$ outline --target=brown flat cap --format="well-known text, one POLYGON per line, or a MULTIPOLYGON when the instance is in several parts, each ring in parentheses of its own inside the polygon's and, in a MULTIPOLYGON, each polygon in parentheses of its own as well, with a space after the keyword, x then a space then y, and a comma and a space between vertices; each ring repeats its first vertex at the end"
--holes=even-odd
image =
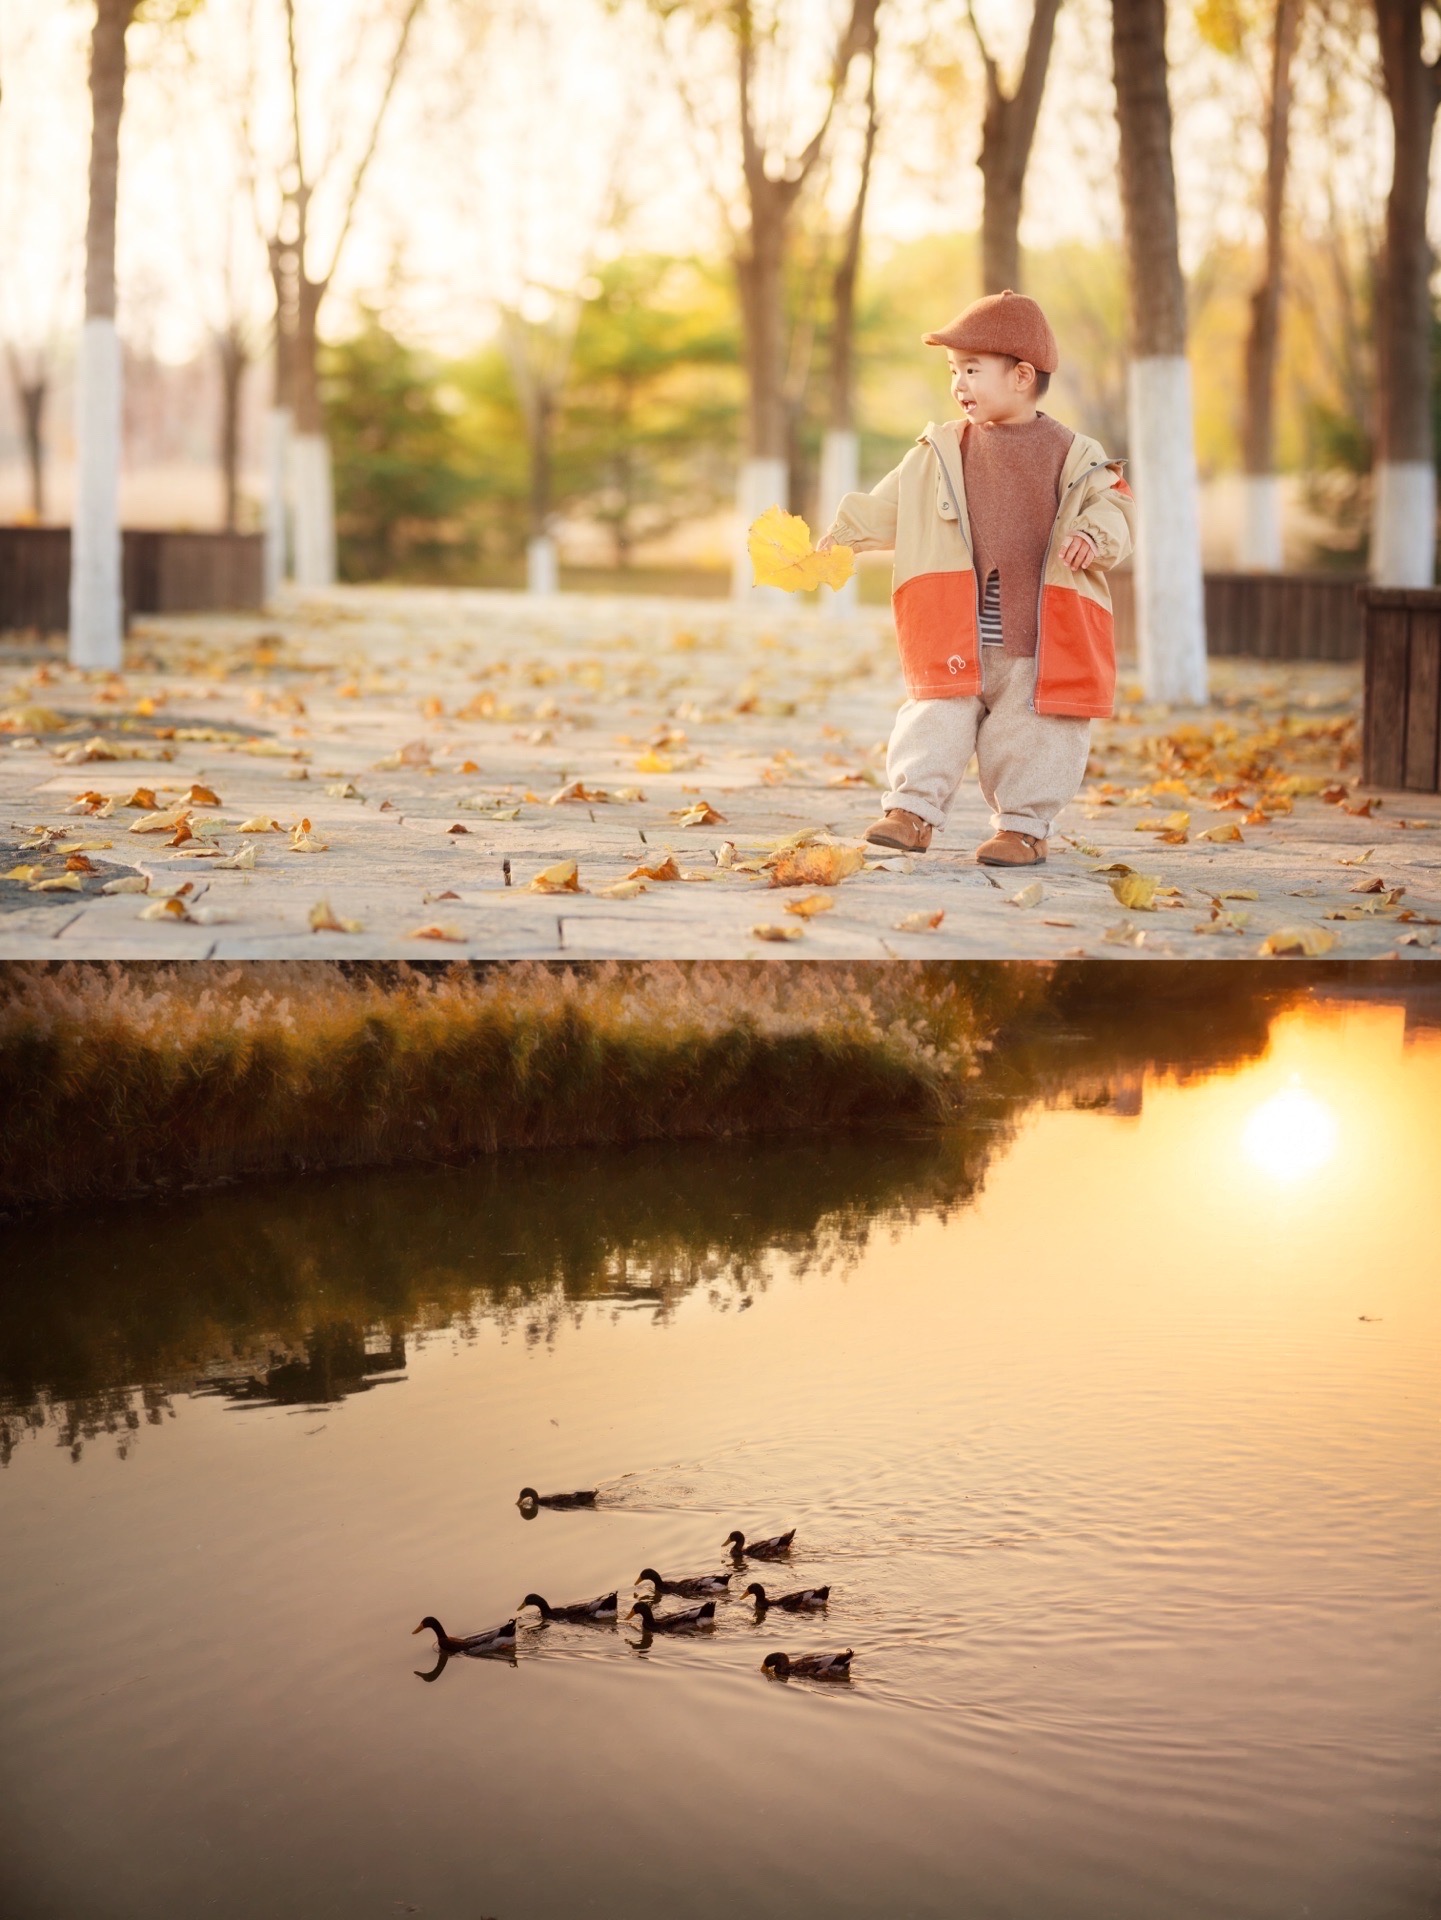
POLYGON ((962 352, 1000 354, 1031 364, 1038 372, 1053 373, 1060 362, 1056 339, 1037 301, 1008 289, 1001 294, 986 296, 972 303, 942 330, 924 335, 924 343, 962 352))

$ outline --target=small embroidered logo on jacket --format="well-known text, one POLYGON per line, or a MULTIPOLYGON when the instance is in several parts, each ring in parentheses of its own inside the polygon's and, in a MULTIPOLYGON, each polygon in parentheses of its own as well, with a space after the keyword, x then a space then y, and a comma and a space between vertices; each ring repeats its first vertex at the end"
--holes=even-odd
POLYGON ((948 660, 948 669, 952 676, 957 675, 966 665, 965 658, 953 653, 948 660))

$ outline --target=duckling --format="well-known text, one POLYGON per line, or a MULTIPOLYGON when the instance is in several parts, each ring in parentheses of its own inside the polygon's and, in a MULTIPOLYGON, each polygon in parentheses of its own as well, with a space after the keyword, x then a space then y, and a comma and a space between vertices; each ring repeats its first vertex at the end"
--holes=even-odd
POLYGON ((518 1611, 532 1606, 538 1609, 543 1624, 550 1621, 573 1622, 600 1622, 615 1621, 618 1616, 618 1590, 585 1602, 551 1606, 543 1597, 530 1592, 520 1604, 518 1611))
POLYGON ((756 1617, 761 1618, 770 1607, 792 1612, 822 1609, 827 1606, 830 1589, 829 1585, 816 1588, 799 1590, 769 1598, 760 1583, 752 1583, 745 1591, 746 1597, 755 1596, 756 1617))
POLYGON ((730 1549, 734 1558, 777 1559, 788 1553, 797 1531, 793 1528, 785 1534, 747 1544, 742 1533, 737 1530, 731 1532, 724 1544, 730 1549))
POLYGON ((521 1490, 516 1504, 523 1507, 527 1505, 561 1510, 596 1506, 598 1489, 539 1495, 534 1488, 527 1487, 521 1490))
POLYGON ((644 1568, 637 1577, 635 1585, 648 1581, 655 1590, 655 1597, 670 1595, 688 1597, 725 1594, 733 1574, 704 1574, 690 1577, 666 1578, 652 1568, 644 1568))
POLYGON ((498 1652, 511 1652, 515 1648, 517 1621, 513 1618, 498 1627, 466 1636, 450 1636, 434 1616, 426 1616, 413 1632, 417 1634, 429 1628, 435 1633, 439 1650, 446 1655, 460 1654, 477 1655, 498 1652))
POLYGON ((715 1623, 716 1602, 711 1600, 684 1611, 656 1617, 649 1602, 639 1601, 631 1609, 628 1618, 639 1618, 642 1632, 648 1635, 654 1632, 667 1632, 711 1628, 715 1623))
POLYGON ((848 1649, 841 1652, 788 1655, 783 1652, 772 1652, 762 1661, 762 1669, 768 1677, 784 1680, 794 1675, 821 1680, 843 1681, 849 1679, 853 1650, 848 1649))

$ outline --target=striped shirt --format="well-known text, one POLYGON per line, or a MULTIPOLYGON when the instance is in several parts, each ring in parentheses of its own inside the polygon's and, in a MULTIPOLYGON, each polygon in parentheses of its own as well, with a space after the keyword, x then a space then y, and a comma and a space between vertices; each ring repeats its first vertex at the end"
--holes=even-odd
POLYGON ((979 611, 979 629, 980 641, 983 646, 1002 646, 1004 641, 1001 614, 999 573, 993 570, 988 577, 979 611))

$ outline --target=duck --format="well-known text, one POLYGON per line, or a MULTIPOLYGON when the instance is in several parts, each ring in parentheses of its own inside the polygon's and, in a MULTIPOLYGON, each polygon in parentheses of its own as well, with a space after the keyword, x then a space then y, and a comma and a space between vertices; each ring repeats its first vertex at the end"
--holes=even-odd
POLYGON ((591 1600, 575 1603, 552 1606, 540 1595, 528 1592, 517 1611, 532 1607, 538 1609, 543 1624, 550 1621, 573 1622, 598 1622, 615 1621, 618 1616, 618 1589, 591 1600))
POLYGON ((769 1608, 778 1608, 790 1612, 817 1610, 827 1607, 830 1589, 829 1585, 799 1590, 769 1598, 763 1586, 756 1581, 745 1589, 746 1598, 754 1595, 757 1619, 762 1617, 769 1608))
POLYGON ((647 1581, 654 1587, 656 1597, 668 1595, 690 1597, 726 1594, 733 1575, 713 1573, 687 1577, 670 1578, 663 1576, 652 1568, 643 1568, 636 1579, 636 1586, 647 1581))
POLYGON ((446 1655, 464 1654, 471 1655, 513 1651, 516 1643, 517 1621, 512 1618, 498 1627, 465 1636, 449 1635, 435 1616, 426 1616, 413 1632, 417 1635, 428 1628, 434 1632, 440 1652, 446 1655))
POLYGON ((784 1534, 747 1544, 743 1534, 738 1530, 731 1531, 724 1544, 730 1549, 734 1558, 777 1559, 789 1552, 797 1530, 793 1528, 784 1534))
POLYGON ((840 1652, 791 1655, 782 1652, 774 1652, 766 1656, 762 1663, 762 1670, 771 1678, 784 1680, 794 1676, 823 1680, 839 1681, 849 1679, 853 1650, 848 1649, 840 1652))
POLYGON ((654 1632, 667 1632, 704 1629, 714 1626, 717 1602, 710 1600, 685 1611, 657 1616, 648 1602, 637 1601, 627 1618, 639 1618, 642 1632, 648 1635, 654 1632))
POLYGON ((561 1510, 596 1506, 598 1489, 582 1490, 541 1495, 534 1488, 526 1487, 520 1491, 516 1504, 523 1507, 527 1505, 561 1510))

